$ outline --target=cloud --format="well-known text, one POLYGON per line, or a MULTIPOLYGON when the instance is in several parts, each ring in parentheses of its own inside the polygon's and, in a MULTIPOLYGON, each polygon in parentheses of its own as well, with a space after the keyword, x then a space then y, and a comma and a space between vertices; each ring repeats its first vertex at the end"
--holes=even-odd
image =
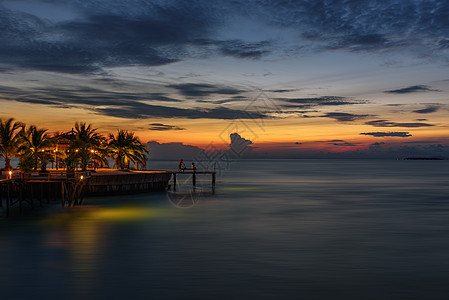
POLYGON ((158 131, 165 131, 174 130, 176 131, 181 130, 185 130, 185 128, 180 127, 172 125, 168 125, 160 123, 151 123, 149 128, 148 128, 149 130, 158 131))
POLYGON ((231 133, 230 136, 230 140, 231 140, 229 152, 232 157, 241 157, 248 154, 254 149, 251 145, 253 144, 253 142, 242 137, 240 134, 236 133, 231 133))
POLYGON ((192 160, 200 154, 203 149, 195 146, 189 145, 185 145, 182 143, 160 143, 155 141, 151 141, 146 144, 149 150, 149 160, 177 160, 181 159, 188 160, 192 160))
POLYGON ((262 56, 270 53, 270 50, 267 49, 272 44, 268 41, 263 41, 255 43, 250 43, 239 40, 228 40, 230 41, 216 42, 214 44, 220 45, 219 50, 223 55, 227 56, 231 56, 239 58, 244 58, 257 59, 262 57, 262 56))
POLYGON ((295 104, 296 105, 284 105, 284 107, 288 107, 305 108, 319 106, 338 106, 343 105, 364 104, 369 101, 363 100, 354 100, 350 98, 337 96, 321 96, 323 97, 305 98, 277 98, 276 100, 282 101, 295 104))
MULTIPOLYGON (((168 64, 188 58, 217 55, 231 56, 246 59, 257 59, 269 53, 270 41, 251 42, 237 39, 221 40, 215 39, 216 33, 224 25, 220 16, 225 10, 202 1, 193 1, 189 3, 180 2, 169 4, 163 2, 139 0, 131 2, 125 1, 119 4, 103 0, 95 1, 87 0, 78 3, 71 1, 61 1, 57 4, 72 12, 72 17, 62 21, 50 21, 35 10, 26 8, 27 3, 23 3, 22 8, 0 5, 0 28, 2 32, 0 39, 0 60, 5 67, 72 73, 85 73, 100 72, 106 67, 137 65, 156 66, 168 64)), ((34 7, 48 5, 41 1, 37 0, 34 7)))
MULTIPOLYGON (((21 68, 25 69, 75 73, 100 72, 106 67, 137 65, 157 66, 194 58, 229 56, 241 59, 259 59, 269 55, 301 55, 323 51, 377 52, 382 54, 386 52, 411 53, 416 57, 447 57, 449 20, 445 8, 447 3, 443 0, 420 0, 407 2, 371 0, 351 1, 344 2, 307 0, 299 1, 275 1, 259 0, 237 1, 148 1, 144 0, 126 1, 92 0, 76 1, 63 0, 57 1, 36 0, 32 1, 21 1, 21 5, 9 5, 15 1, 2 1, 0 5, 0 52, 1 70, 21 68), (260 39, 244 34, 230 34, 230 26, 238 27, 243 19, 260 24, 260 32, 269 32, 260 39), (32 7, 52 8, 45 13, 32 7), (277 39, 266 39, 271 34, 277 33, 277 39)), ((395 93, 405 93, 421 90, 413 88, 408 90, 400 89, 395 93)))
POLYGON ((434 126, 436 125, 425 123, 398 123, 385 120, 375 120, 373 121, 365 122, 366 125, 370 125, 376 127, 405 127, 412 128, 425 127, 434 126))
POLYGON ((362 135, 369 135, 375 137, 408 137, 413 136, 408 132, 370 132, 366 133, 359 133, 362 135))
POLYGON ((425 140, 421 141, 417 141, 401 142, 404 144, 437 144, 441 142, 437 141, 428 141, 425 140))
POLYGON ((427 107, 423 109, 416 110, 412 111, 416 113, 423 114, 432 113, 438 111, 440 108, 440 106, 434 105, 428 105, 427 107))
POLYGON ((319 116, 321 117, 325 117, 334 119, 340 122, 350 122, 361 119, 364 119, 371 116, 371 115, 362 115, 347 113, 332 112, 330 113, 326 113, 325 115, 319 116))
POLYGON ((438 92, 438 90, 431 89, 429 86, 425 85, 415 85, 413 86, 409 86, 409 87, 392 90, 383 91, 385 92, 383 93, 400 94, 404 94, 420 92, 438 92))
POLYGON ((344 142, 332 143, 332 145, 336 146, 351 147, 356 146, 358 145, 349 142, 343 141, 344 142))
POLYGON ((66 108, 83 108, 101 115, 105 115, 115 117, 133 119, 141 119, 154 117, 171 118, 180 118, 199 119, 203 118, 210 119, 222 119, 226 120, 235 119, 251 119, 272 118, 267 113, 256 111, 234 109, 218 106, 212 108, 196 107, 168 106, 156 104, 150 104, 152 99, 156 101, 180 102, 176 100, 158 93, 121 92, 97 88, 85 87, 50 87, 28 88, 20 89, 9 87, 0 86, 0 96, 4 99, 28 103, 61 107, 66 108))
POLYGON ((372 143, 369 147, 369 150, 375 152, 376 152, 380 151, 384 149, 384 145, 387 143, 383 142, 374 142, 376 143, 372 143))
POLYGON ((209 96, 213 94, 226 95, 235 95, 243 93, 244 91, 239 89, 228 87, 217 85, 210 84, 188 83, 183 83, 181 84, 176 84, 168 85, 168 87, 176 89, 181 95, 188 97, 204 97, 209 96))
POLYGON ((287 93, 297 91, 300 89, 274 89, 272 90, 266 90, 266 92, 279 93, 287 93))
POLYGON ((99 114, 122 118, 135 119, 142 119, 154 117, 171 118, 205 119, 221 119, 225 120, 242 119, 256 119, 269 118, 268 114, 262 113, 235 109, 231 109, 223 107, 211 108, 183 108, 155 105, 151 105, 138 102, 128 104, 118 105, 106 108, 97 108, 93 110, 99 114))
MULTIPOLYGON (((262 1, 263 5, 259 8, 266 20, 284 28, 294 28, 301 32, 303 41, 301 50, 310 47, 317 51, 324 49, 328 50, 341 49, 355 52, 392 51, 411 52, 417 56, 421 53, 430 53, 435 56, 442 54, 447 44, 447 30, 449 23, 444 0, 427 1, 423 0, 405 2, 393 1, 371 1, 367 0, 357 1, 324 1, 304 0, 302 1, 284 1, 280 2, 262 1)), ((254 5, 261 2, 249 1, 248 5, 254 5)))

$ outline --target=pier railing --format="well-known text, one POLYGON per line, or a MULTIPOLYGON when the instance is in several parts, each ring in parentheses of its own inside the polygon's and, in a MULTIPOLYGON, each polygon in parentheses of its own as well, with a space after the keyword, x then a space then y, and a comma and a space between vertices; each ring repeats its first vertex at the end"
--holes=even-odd
POLYGON ((17 172, 13 173, 10 179, 21 179, 27 181, 34 181, 39 180, 37 181, 45 180, 49 181, 56 180, 62 180, 71 179, 80 180, 87 179, 91 178, 91 171, 77 171, 73 173, 64 170, 62 171, 49 171, 44 173, 36 171, 36 172, 25 173, 23 172, 17 172))

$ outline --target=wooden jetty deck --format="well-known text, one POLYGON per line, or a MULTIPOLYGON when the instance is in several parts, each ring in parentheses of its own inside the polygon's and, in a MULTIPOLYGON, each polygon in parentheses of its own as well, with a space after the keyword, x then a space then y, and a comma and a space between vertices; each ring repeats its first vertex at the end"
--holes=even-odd
POLYGON ((211 183, 212 193, 216 192, 215 191, 216 179, 216 172, 214 171, 201 171, 189 169, 185 169, 187 170, 172 171, 173 177, 173 190, 176 191, 177 177, 177 175, 188 174, 186 175, 191 175, 192 182, 192 186, 195 187, 196 183, 197 175, 206 174, 211 175, 211 183))
POLYGON ((81 205, 85 196, 113 195, 151 192, 168 190, 170 178, 173 178, 173 190, 176 191, 177 177, 184 175, 190 175, 193 188, 197 186, 197 175, 211 175, 211 183, 212 193, 215 193, 216 172, 210 171, 187 170, 175 171, 135 171, 125 172, 109 169, 103 169, 96 172, 87 171, 83 172, 76 172, 73 178, 69 176, 63 171, 51 171, 45 174, 33 173, 25 178, 18 172, 15 172, 10 179, 0 179, 0 212, 3 208, 7 217, 10 215, 11 206, 18 205, 21 213, 24 203, 33 209, 37 206, 35 205, 43 206, 44 202, 48 203, 58 201, 60 201, 62 207, 81 205))

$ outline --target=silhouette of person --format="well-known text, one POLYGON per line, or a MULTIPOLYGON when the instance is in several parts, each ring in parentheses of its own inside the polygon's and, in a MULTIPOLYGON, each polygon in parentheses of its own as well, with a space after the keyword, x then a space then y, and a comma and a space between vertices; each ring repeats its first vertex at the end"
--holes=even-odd
POLYGON ((195 164, 196 163, 192 162, 192 170, 196 170, 195 164))
POLYGON ((179 163, 178 168, 179 171, 184 170, 186 169, 185 165, 183 161, 183 159, 181 159, 179 163))

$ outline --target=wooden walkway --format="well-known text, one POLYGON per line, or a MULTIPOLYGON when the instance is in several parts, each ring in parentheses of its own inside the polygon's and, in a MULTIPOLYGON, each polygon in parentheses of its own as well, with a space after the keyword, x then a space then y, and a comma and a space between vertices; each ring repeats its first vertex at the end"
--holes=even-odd
POLYGON ((65 174, 55 174, 49 173, 39 176, 31 176, 26 178, 14 177, 11 179, 0 180, 0 208, 5 208, 5 215, 10 216, 11 206, 18 205, 19 213, 22 213, 23 205, 26 204, 33 210, 38 203, 41 208, 45 200, 47 202, 60 200, 62 207, 69 206, 80 205, 83 200, 85 187, 91 177, 89 172, 77 172, 72 179, 65 174))
POLYGON ((179 175, 186 174, 191 175, 192 182, 192 186, 195 187, 197 182, 196 179, 197 179, 197 175, 208 174, 206 175, 211 175, 211 183, 212 193, 215 193, 216 177, 216 172, 214 171, 200 171, 188 169, 184 170, 174 171, 171 172, 173 176, 173 190, 176 191, 177 177, 179 175))
POLYGON ((159 171, 117 172, 117 171, 93 173, 89 171, 81 172, 77 172, 73 175, 68 177, 65 171, 53 171, 43 174, 34 173, 24 178, 18 171, 7 177, 11 179, 0 179, 0 216, 4 215, 9 216, 11 212, 11 207, 17 205, 19 213, 22 213, 24 204, 32 209, 38 206, 42 207, 44 202, 60 201, 62 207, 70 206, 81 205, 85 195, 93 196, 98 195, 110 195, 139 193, 168 190, 170 178, 173 178, 173 191, 176 191, 177 181, 180 177, 186 175, 190 176, 183 182, 189 182, 195 190, 200 188, 197 185, 197 176, 207 175, 211 176, 211 191, 215 194, 216 172, 212 171, 201 171, 188 169, 176 171, 159 171))

